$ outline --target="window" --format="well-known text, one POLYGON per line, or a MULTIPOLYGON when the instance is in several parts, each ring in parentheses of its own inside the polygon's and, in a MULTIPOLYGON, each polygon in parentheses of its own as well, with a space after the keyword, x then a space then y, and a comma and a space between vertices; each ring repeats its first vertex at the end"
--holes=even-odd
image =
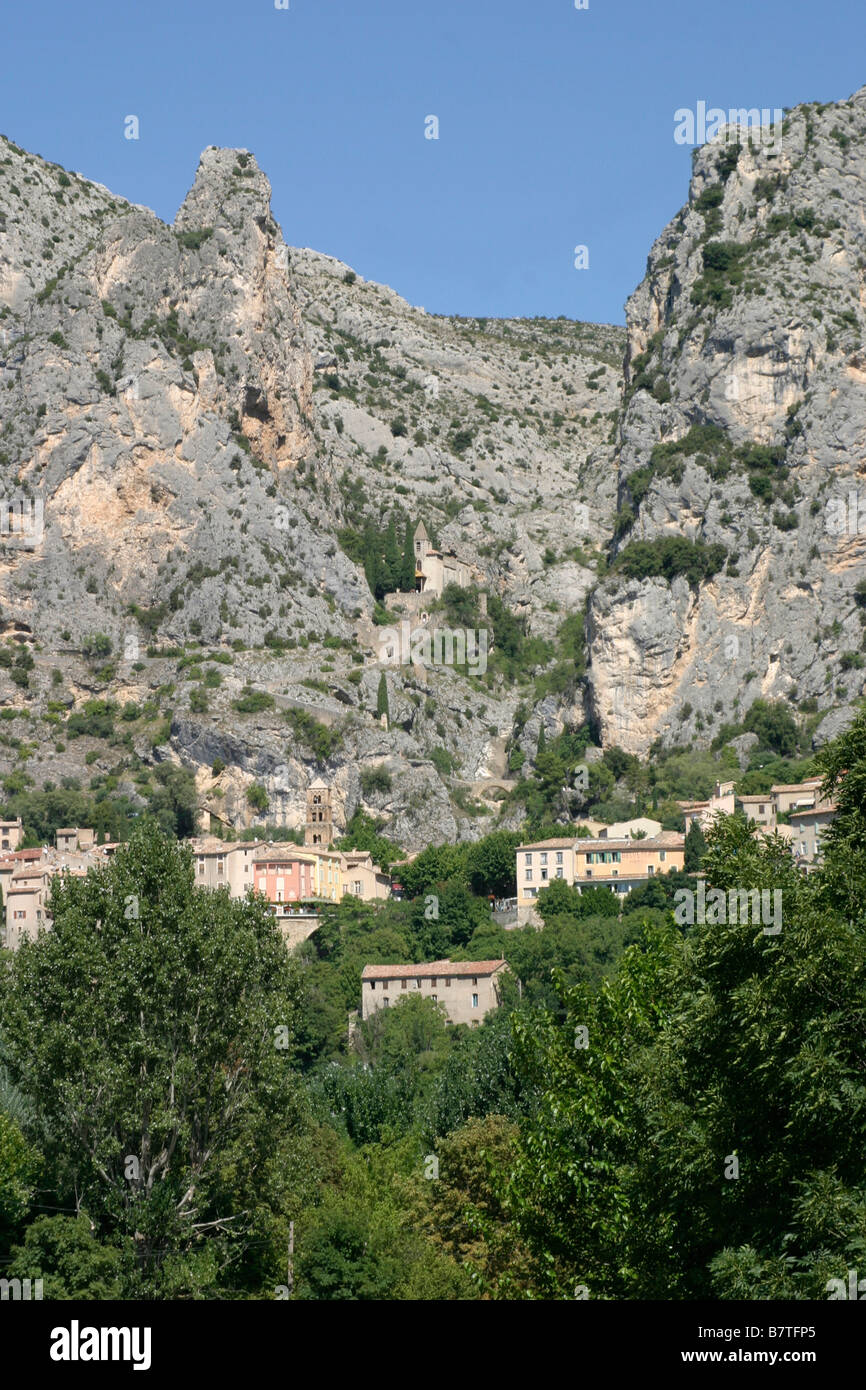
POLYGON ((654 876, 654 865, 647 865, 647 872, 649 876, 654 876))
POLYGON ((659 850, 659 858, 662 863, 666 860, 666 850, 659 850))
POLYGON ((564 871, 560 866, 556 870, 556 879, 562 879, 564 871))
POLYGON ((369 981, 370 988, 371 990, 375 990, 376 984, 375 980, 370 980, 372 981, 369 981))
POLYGON ((430 983, 432 988, 435 989, 437 986, 437 977, 432 977, 430 983))
POLYGON ((401 987, 402 989, 406 989, 408 985, 408 982, 405 978, 401 980, 401 987))
POLYGON ((473 977, 472 979, 472 983, 473 985, 477 985, 477 977, 473 977))
POLYGON ((545 883, 548 879, 548 870, 544 867, 541 871, 541 878, 545 883))
POLYGON ((525 869, 525 881, 531 882, 533 876, 533 872, 531 868, 525 869))
POLYGON ((542 852, 540 856, 540 861, 542 865, 546 865, 548 856, 546 852, 542 852))
POLYGON ((559 865, 563 864, 563 854, 561 850, 556 853, 556 864, 559 865))
POLYGON ((761 804, 763 805, 759 805, 759 814, 764 814, 765 812, 765 805, 761 804))
POLYGON ((437 996, 438 995, 434 994, 430 997, 432 997, 433 1001, 437 1001, 437 996))
POLYGON ((472 997, 472 1007, 477 1009, 478 1005, 478 994, 473 992, 472 997))
POLYGON ((388 1007, 390 1002, 388 997, 386 996, 384 997, 383 998, 383 1007, 388 1007))
POLYGON ((389 981, 387 980, 383 980, 382 983, 382 987, 383 991, 387 989, 389 985, 389 981))
POLYGON ((421 977, 417 977, 416 983, 417 989, 421 990, 423 982, 421 977))
POLYGON ((525 853, 525 864, 531 866, 532 862, 532 853, 525 853))

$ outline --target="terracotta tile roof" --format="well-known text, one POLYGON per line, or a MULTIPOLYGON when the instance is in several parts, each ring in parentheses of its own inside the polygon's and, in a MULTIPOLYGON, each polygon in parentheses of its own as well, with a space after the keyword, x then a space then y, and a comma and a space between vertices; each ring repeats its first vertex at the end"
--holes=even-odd
POLYGON ((835 813, 838 809, 837 802, 831 801, 829 802, 819 802, 812 807, 802 809, 798 811, 792 811, 789 813, 791 820, 822 814, 830 814, 835 813))
POLYGON ((366 965, 362 973, 362 980, 396 979, 440 976, 459 977, 471 977, 483 975, 491 975, 506 964, 505 959, 497 959, 474 962, 453 962, 446 960, 418 964, 366 965))
POLYGON ((317 857, 314 853, 296 847, 261 848, 254 858, 254 864, 260 865, 270 862, 287 863, 299 861, 306 863, 313 863, 317 857))
POLYGON ((822 778, 818 778, 808 779, 802 783, 798 784, 774 784, 771 788, 771 793, 781 792, 814 791, 821 785, 822 778))
POLYGON ((684 848, 684 836, 676 832, 664 831, 657 836, 640 839, 627 838, 582 840, 577 846, 578 853, 590 852, 615 848, 632 850, 639 853, 659 848, 684 848))
POLYGON ((571 848, 576 844, 576 837, 553 839, 516 846, 516 852, 527 850, 535 850, 571 848))

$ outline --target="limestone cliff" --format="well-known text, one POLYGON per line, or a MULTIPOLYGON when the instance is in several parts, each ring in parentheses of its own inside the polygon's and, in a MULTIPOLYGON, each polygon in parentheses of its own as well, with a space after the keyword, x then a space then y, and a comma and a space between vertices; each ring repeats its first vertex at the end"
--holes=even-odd
POLYGON ((858 594, 866 557, 866 359, 864 352, 866 296, 866 87, 845 103, 793 109, 772 141, 729 128, 695 153, 689 200, 652 247, 645 278, 627 304, 626 402, 618 444, 619 511, 610 572, 593 594, 589 606, 591 707, 603 740, 643 754, 657 738, 665 743, 706 741, 720 722, 737 718, 756 697, 814 698, 832 714, 823 732, 837 728, 862 693, 863 599, 858 594), (645 572, 665 565, 660 543, 675 536, 717 551, 704 579, 645 572))

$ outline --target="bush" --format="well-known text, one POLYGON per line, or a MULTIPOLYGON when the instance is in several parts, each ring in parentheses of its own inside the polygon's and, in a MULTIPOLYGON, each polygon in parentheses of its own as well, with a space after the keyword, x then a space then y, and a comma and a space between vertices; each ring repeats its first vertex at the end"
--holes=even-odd
POLYGON ((327 762, 339 748, 342 741, 341 733, 318 720, 306 710, 289 709, 284 712, 284 716, 298 741, 309 747, 318 762, 327 762))
POLYGON ((796 723, 787 705, 781 701, 769 702, 759 698, 751 706, 743 722, 744 731, 757 733, 761 746, 772 749, 783 757, 792 757, 796 751, 798 739, 796 723))
POLYGON ((81 649, 83 655, 90 661, 103 660, 110 656, 113 649, 111 639, 106 634, 99 632, 87 636, 83 639, 81 649))
POLYGON ((263 812, 267 809, 269 802, 267 791, 260 783, 254 783, 246 790, 246 799, 251 808, 259 812, 263 812))
POLYGON ((360 772, 360 782, 362 791, 365 797, 377 793, 383 793, 391 790, 392 784, 392 777, 384 765, 380 765, 374 768, 364 769, 360 772))
POLYGON ((82 709, 71 714, 66 723, 66 733, 72 737, 84 735, 104 739, 110 737, 114 731, 114 717, 117 711, 117 706, 107 700, 94 699, 84 703, 82 709))
POLYGON ((240 697, 232 702, 233 709, 241 713, 254 713, 272 709, 275 705, 274 697, 267 692, 245 688, 240 697))
POLYGON ((720 542, 708 546, 702 542, 692 542, 683 537, 660 537, 653 541, 635 541, 626 546, 615 559, 613 567, 629 578, 661 577, 669 582, 679 575, 686 577, 691 587, 696 588, 702 582, 710 578, 722 568, 727 557, 727 550, 720 542))

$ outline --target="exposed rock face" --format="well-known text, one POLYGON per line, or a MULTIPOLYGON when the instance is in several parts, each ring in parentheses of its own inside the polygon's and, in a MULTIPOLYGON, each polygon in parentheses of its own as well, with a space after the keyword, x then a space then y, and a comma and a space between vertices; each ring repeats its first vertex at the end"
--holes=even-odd
POLYGON ((817 697, 825 705, 848 707, 863 689, 857 654, 864 640, 856 594, 866 556, 866 357, 863 346, 866 293, 866 87, 841 105, 799 107, 788 115, 774 143, 744 139, 736 150, 730 130, 696 152, 689 201, 652 247, 646 277, 628 303, 627 398, 618 447, 620 522, 615 549, 620 556, 630 543, 674 536, 726 548, 728 564, 694 588, 683 578, 624 579, 614 570, 592 595, 589 618, 592 709, 603 740, 641 754, 653 743, 699 739, 759 697, 817 697), (680 452, 659 447, 686 440, 680 452))
POLYGON ((195 771, 203 808, 238 826, 256 818, 246 797, 255 782, 268 795, 267 819, 292 826, 302 820, 305 784, 316 771, 336 785, 346 818, 362 803, 361 772, 384 764, 392 785, 364 802, 407 846, 482 833, 498 812, 506 749, 521 692, 500 684, 482 698, 452 669, 400 667, 388 673, 390 730, 377 718, 379 635, 366 576, 343 549, 343 529, 420 519, 482 570, 490 594, 501 594, 534 634, 551 637, 568 612, 582 607, 617 503, 612 439, 621 390, 622 330, 566 322, 435 319, 329 257, 288 248, 271 216, 269 183, 249 152, 207 148, 174 225, 2 140, 0 148, 0 463, 7 499, 42 505, 44 523, 0 538, 2 631, 31 647, 35 663, 25 689, 0 666, 0 701, 6 701, 12 745, 0 745, 0 774, 23 770, 22 745, 32 781, 105 778, 118 756, 94 737, 65 743, 57 721, 95 695, 132 708, 126 731, 137 759, 180 761, 195 771), (237 710, 250 689, 269 697, 259 709, 237 710), (94 633, 111 643, 111 653, 94 656, 94 633), (55 724, 57 742, 45 741, 42 720, 55 724))
POLYGON ((0 139, 0 459, 5 495, 22 513, 16 534, 0 533, 0 652, 28 647, 34 664, 27 674, 0 660, 0 776, 112 778, 135 803, 140 768, 170 759, 194 770, 203 810, 236 827, 262 818, 297 826, 311 775, 331 781, 344 819, 362 805, 407 846, 479 835, 500 821, 501 799, 513 784, 508 747, 530 767, 542 727, 548 738, 589 718, 601 743, 644 754, 655 742, 700 744, 760 696, 816 697, 829 713, 815 738, 841 728, 860 694, 866 501, 866 224, 866 88, 845 104, 793 110, 775 144, 719 139, 696 152, 688 204, 662 233, 627 309, 627 330, 560 321, 435 318, 322 254, 288 247, 270 212, 270 185, 249 152, 208 148, 174 225, 0 139), (379 716, 381 616, 352 544, 367 523, 403 530, 422 519, 437 541, 481 569, 488 594, 500 598, 533 636, 551 641, 565 617, 586 608, 589 670, 585 701, 573 682, 558 695, 498 679, 483 689, 449 667, 405 664, 387 671, 388 728, 379 716), (63 720, 95 696, 124 705, 126 764, 96 733, 65 741, 63 720), (698 544, 668 553, 664 540, 698 544))

